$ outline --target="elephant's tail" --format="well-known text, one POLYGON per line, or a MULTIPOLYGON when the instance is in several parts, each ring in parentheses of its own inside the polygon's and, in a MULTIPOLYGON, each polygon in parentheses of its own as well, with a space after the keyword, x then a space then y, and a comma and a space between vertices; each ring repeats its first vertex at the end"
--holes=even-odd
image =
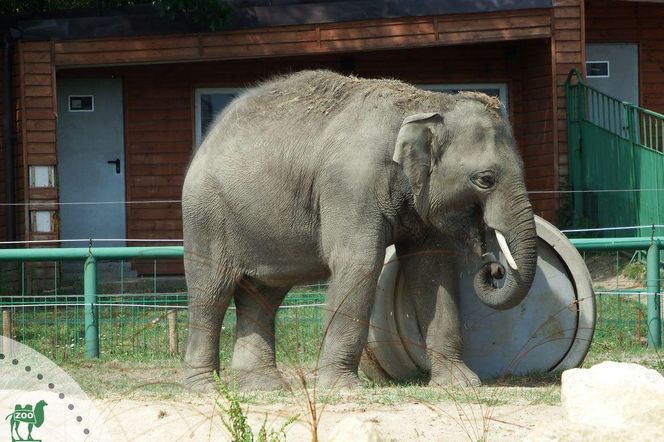
POLYGON ((13 417, 14 412, 11 413, 5 417, 5 420, 9 419, 12 415, 13 417))

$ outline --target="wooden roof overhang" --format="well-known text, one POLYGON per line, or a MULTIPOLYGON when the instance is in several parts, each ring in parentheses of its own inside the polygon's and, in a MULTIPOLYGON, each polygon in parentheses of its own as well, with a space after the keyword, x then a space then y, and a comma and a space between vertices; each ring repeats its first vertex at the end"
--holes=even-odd
POLYGON ((195 62, 238 59, 354 52, 482 43, 547 38, 552 36, 552 9, 530 9, 498 12, 374 20, 262 28, 214 33, 100 38, 79 40, 52 40, 51 45, 51 58, 56 68, 195 62))

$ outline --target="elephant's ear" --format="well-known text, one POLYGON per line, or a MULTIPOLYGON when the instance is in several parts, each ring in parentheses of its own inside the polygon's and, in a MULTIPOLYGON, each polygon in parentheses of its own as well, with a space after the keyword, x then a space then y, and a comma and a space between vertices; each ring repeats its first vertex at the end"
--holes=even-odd
POLYGON ((427 182, 430 170, 433 143, 437 138, 434 134, 439 133, 444 119, 440 113, 427 113, 415 114, 405 118, 399 131, 392 160, 401 165, 409 181, 415 196, 419 196, 427 182))

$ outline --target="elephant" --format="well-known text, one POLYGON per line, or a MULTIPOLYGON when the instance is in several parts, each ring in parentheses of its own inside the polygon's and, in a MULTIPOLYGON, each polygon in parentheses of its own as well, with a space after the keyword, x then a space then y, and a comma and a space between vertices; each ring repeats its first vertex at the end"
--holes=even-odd
MULTIPOLYGON (((274 333, 275 313, 291 286, 328 279, 324 335, 317 373, 318 388, 351 388, 359 386, 358 367, 366 342, 373 301, 387 246, 394 244, 399 257, 427 252, 433 246, 453 256, 482 256, 487 235, 496 235, 508 267, 486 255, 474 278, 474 290, 481 301, 494 309, 508 309, 518 305, 526 295, 534 276, 537 258, 535 223, 525 184, 524 169, 508 119, 497 99, 474 91, 451 94, 422 90, 398 80, 358 78, 318 69, 277 77, 241 93, 217 118, 190 163, 183 186, 182 201, 185 275, 189 293, 189 328, 183 365, 185 385, 193 389, 208 389, 219 366, 220 328, 231 299, 237 308, 236 338, 230 369, 238 374, 239 388, 251 390, 289 388, 276 366, 274 333)), ((462 362, 462 343, 456 294, 451 290, 440 290, 435 312, 426 313, 443 319, 436 338, 446 343, 432 364, 431 383, 479 385, 479 377, 462 362)), ((431 267, 419 273, 425 280, 458 271, 452 259, 442 268, 431 267)))

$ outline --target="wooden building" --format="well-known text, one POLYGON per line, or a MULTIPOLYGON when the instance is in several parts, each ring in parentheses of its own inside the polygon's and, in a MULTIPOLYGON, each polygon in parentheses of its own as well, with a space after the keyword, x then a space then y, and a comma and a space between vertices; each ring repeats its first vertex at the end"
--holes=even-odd
MULTIPOLYGON (((187 164, 212 116, 238 91, 272 75, 310 68, 325 68, 366 77, 391 77, 435 89, 478 89, 499 95, 506 105, 526 167, 527 184, 536 213, 554 221, 559 202, 555 192, 566 186, 567 162, 564 82, 572 67, 585 72, 586 44, 636 44, 638 104, 663 112, 664 104, 664 4, 631 1, 527 0, 472 2, 395 1, 280 1, 256 3, 242 11, 252 22, 218 33, 174 33, 135 25, 150 22, 140 17, 113 16, 21 22, 23 33, 11 45, 11 84, 8 122, 13 133, 13 176, 0 172, 0 202, 5 204, 0 212, 0 239, 43 240, 96 237, 120 239, 181 238, 180 192, 187 164)), ((1 156, 6 160, 7 136, 3 135, 1 156)))

